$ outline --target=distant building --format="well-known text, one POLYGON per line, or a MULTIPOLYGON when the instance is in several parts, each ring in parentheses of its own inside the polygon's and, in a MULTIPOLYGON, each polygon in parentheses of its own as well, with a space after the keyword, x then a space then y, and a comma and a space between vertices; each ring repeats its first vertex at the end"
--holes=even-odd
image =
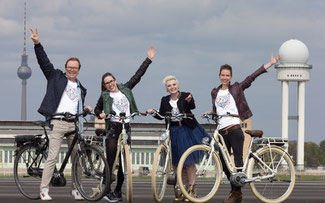
MULTIPOLYGON (((137 175, 140 167, 148 167, 151 173, 154 155, 159 143, 159 137, 165 130, 165 126, 164 122, 159 123, 132 123, 132 144, 132 165, 135 176, 137 175)), ((17 135, 23 135, 42 134, 42 128, 34 125, 32 121, 0 121, 0 175, 12 175, 13 172, 14 158, 16 147, 14 141, 14 137, 17 135)), ((88 122, 85 126, 84 136, 89 138, 95 135, 95 128, 104 128, 104 124, 103 121, 95 119, 95 122, 88 122)), ((62 162, 67 152, 67 144, 63 143, 57 164, 58 168, 62 162)), ((215 124, 201 124, 206 129, 207 133, 212 134, 216 128, 215 124)), ((251 129, 251 118, 241 123, 243 130, 251 129)), ((245 134, 244 155, 245 156, 250 139, 250 136, 245 134)), ((64 173, 69 174, 72 170, 68 170, 71 166, 70 160, 64 173)))

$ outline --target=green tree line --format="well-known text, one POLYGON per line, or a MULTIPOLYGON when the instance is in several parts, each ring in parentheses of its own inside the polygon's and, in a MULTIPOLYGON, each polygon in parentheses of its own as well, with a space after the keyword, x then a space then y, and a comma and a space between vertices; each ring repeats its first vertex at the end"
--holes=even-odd
MULTIPOLYGON (((312 167, 325 166, 325 140, 322 140, 319 145, 313 142, 305 142, 304 147, 304 163, 305 167, 312 167)), ((295 142, 289 142, 289 146, 288 151, 291 156, 293 156, 293 160, 296 162, 294 163, 296 166, 297 160, 297 143, 295 142)))

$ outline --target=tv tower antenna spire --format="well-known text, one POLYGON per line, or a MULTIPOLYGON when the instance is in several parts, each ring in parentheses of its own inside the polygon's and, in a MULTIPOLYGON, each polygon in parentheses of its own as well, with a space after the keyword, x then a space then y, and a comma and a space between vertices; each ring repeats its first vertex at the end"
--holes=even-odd
POLYGON ((27 14, 26 7, 26 0, 24 3, 24 45, 23 54, 25 57, 26 53, 26 18, 27 14))

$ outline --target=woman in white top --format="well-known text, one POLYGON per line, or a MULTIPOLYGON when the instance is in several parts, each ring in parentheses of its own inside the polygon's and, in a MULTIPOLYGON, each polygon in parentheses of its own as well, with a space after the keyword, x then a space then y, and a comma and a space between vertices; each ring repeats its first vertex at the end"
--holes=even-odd
MULTIPOLYGON (((209 137, 208 135, 202 127, 196 120, 194 117, 193 119, 187 118, 172 120, 170 130, 171 136, 172 158, 172 163, 175 168, 178 166, 178 163, 183 153, 189 148, 194 145, 202 144, 202 137, 209 137)), ((167 76, 163 81, 165 85, 167 91, 169 95, 162 97, 159 112, 161 115, 165 116, 168 111, 173 114, 184 113, 188 113, 192 114, 191 110, 195 109, 195 103, 191 93, 187 92, 179 92, 179 85, 178 81, 175 76, 167 76)), ((194 164, 199 162, 199 155, 195 156, 194 155, 185 160, 182 176, 183 182, 190 192, 194 194, 195 175, 196 169, 194 164)), ((175 201, 184 201, 186 196, 182 195, 181 197, 176 197, 175 201)), ((153 110, 148 108, 147 113, 151 114, 153 110)), ((156 117, 158 119, 162 118, 156 117)))
MULTIPOLYGON (((225 117, 219 120, 220 129, 219 132, 223 137, 229 153, 232 147, 236 167, 240 167, 243 166, 243 151, 244 135, 241 129, 240 120, 244 121, 253 115, 248 105, 244 94, 244 90, 250 87, 251 83, 255 80, 255 78, 264 73, 272 66, 277 63, 280 57, 276 57, 276 58, 272 55, 269 63, 262 66, 252 74, 245 78, 245 80, 240 83, 236 82, 232 85, 230 82, 232 78, 232 67, 227 64, 220 66, 219 77, 221 84, 219 87, 213 89, 211 93, 212 99, 213 110, 206 113, 215 113, 221 115, 228 113, 239 115, 239 118, 235 117, 225 117)), ((223 201, 224 203, 241 202, 242 198, 241 188, 231 184, 231 191, 229 197, 223 201)), ((221 159, 223 166, 224 171, 229 179, 231 175, 226 166, 221 155, 221 159)))

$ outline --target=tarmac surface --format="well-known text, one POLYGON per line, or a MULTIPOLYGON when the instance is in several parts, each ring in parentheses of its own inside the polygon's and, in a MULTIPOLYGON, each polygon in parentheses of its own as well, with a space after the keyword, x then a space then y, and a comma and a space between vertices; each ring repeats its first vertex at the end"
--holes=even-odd
MULTIPOLYGON (((315 202, 324 203, 325 201, 325 181, 297 181, 293 191, 289 198, 284 202, 289 203, 311 203, 315 202)), ((0 203, 27 203, 34 202, 32 203, 44 202, 40 200, 30 200, 23 196, 18 190, 16 186, 15 182, 13 178, 0 178, 0 203)), ((134 178, 133 187, 134 203, 139 203, 154 202, 151 190, 151 179, 140 179, 134 178)), ((68 180, 67 186, 63 187, 52 187, 50 190, 50 194, 53 199, 51 202, 54 203, 68 203, 74 202, 70 195, 70 186, 71 182, 68 180)), ((220 202, 227 197, 230 189, 230 184, 221 184, 215 196, 208 203, 216 202, 220 202)), ((247 203, 251 203, 260 202, 254 195, 251 191, 249 185, 247 185, 242 189, 243 195, 243 202, 247 203)), ((173 194, 172 186, 168 185, 165 196, 162 203, 173 202, 174 197, 173 194)), ((97 202, 108 202, 103 199, 97 202)), ((126 200, 124 197, 124 203, 126 200)))

